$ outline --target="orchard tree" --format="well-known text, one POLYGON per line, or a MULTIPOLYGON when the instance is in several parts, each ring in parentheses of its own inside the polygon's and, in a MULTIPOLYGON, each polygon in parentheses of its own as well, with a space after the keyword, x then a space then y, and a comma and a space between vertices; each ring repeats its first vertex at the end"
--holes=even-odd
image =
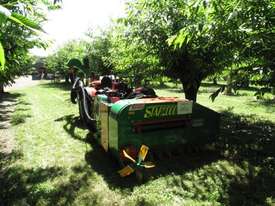
POLYGON ((158 57, 148 52, 149 50, 145 44, 145 42, 139 41, 139 39, 128 34, 127 27, 126 29, 125 25, 118 21, 117 25, 113 28, 112 37, 112 48, 110 53, 111 55, 111 61, 114 66, 114 70, 116 74, 118 74, 123 77, 126 74, 136 87, 141 86, 141 81, 145 79, 146 80, 151 80, 158 76, 162 75, 162 71, 159 66, 158 57))
POLYGON ((68 72, 69 67, 68 64, 71 59, 83 59, 85 55, 86 47, 86 42, 82 40, 73 40, 64 44, 64 45, 57 49, 58 50, 51 55, 49 55, 46 59, 46 65, 48 69, 52 72, 58 72, 66 76, 68 72))
POLYGON ((152 54, 158 55, 160 63, 165 69, 165 74, 176 79, 180 79, 184 90, 185 98, 196 101, 197 93, 202 80, 217 69, 217 66, 214 58, 218 52, 220 42, 216 37, 216 28, 210 26, 210 9, 206 2, 202 1, 157 0, 152 0, 148 1, 138 0, 129 4, 128 11, 128 15, 125 22, 127 26, 131 28, 132 35, 144 42, 149 47, 148 51, 152 52, 152 54))
MULTIPOLYGON (((222 73, 226 74, 227 84, 226 90, 227 95, 232 93, 232 89, 241 86, 248 86, 249 80, 251 77, 252 83, 267 87, 275 87, 275 70, 274 66, 275 62, 275 58, 273 54, 275 53, 274 12, 274 2, 270 0, 253 1, 247 0, 235 0, 231 1, 215 0, 204 4, 213 9, 210 13, 210 21, 211 28, 218 28, 213 30, 218 32, 216 36, 217 40, 221 41, 219 46, 222 50, 222 56, 215 63, 225 71, 222 73), (225 43, 230 47, 224 47, 225 43)), ((173 44, 182 47, 186 46, 186 38, 188 39, 192 30, 187 27, 183 27, 177 35, 172 39, 174 40, 173 44)), ((212 57, 216 59, 221 55, 217 54, 212 57)))
POLYGON ((111 29, 107 29, 103 31, 90 31, 86 34, 89 38, 89 40, 86 46, 86 51, 85 51, 90 64, 91 70, 99 75, 107 75, 113 73, 113 67, 112 63, 110 59, 111 53, 111 29))
MULTIPOLYGON (((246 9, 238 0, 233 1, 217 0, 210 1, 200 0, 187 0, 183 1, 177 0, 136 0, 129 3, 128 14, 125 21, 127 26, 130 30, 131 35, 138 38, 148 46, 150 51, 159 56, 160 64, 165 68, 165 72, 168 76, 180 79, 187 99, 196 100, 197 93, 202 80, 218 71, 237 65, 241 65, 244 61, 248 61, 255 57, 245 57, 243 50, 250 47, 249 43, 252 44, 245 26, 240 13, 246 9)), ((250 22, 248 18, 245 22, 250 22)), ((255 2, 253 1, 244 1, 247 2, 255 2)), ((251 15, 247 17, 253 18, 251 15)), ((258 10, 261 9, 256 6, 258 10)))
POLYGON ((270 88, 275 88, 275 28, 274 19, 275 9, 275 5, 274 1, 270 0, 252 1, 244 1, 238 0, 239 13, 236 17, 241 21, 241 31, 247 35, 247 37, 245 40, 246 47, 241 51, 241 55, 245 58, 255 60, 248 63, 248 71, 251 76, 251 80, 254 84, 262 86, 264 90, 270 90, 270 88))
POLYGON ((52 5, 52 2, 48 2, 47 0, 40 1, 26 0, 27 1, 17 0, 10 1, 4 0, 0 0, 0 24, 1 28, 0 35, 0 92, 3 92, 4 84, 8 84, 12 82, 15 76, 20 75, 24 73, 24 68, 27 68, 30 63, 30 57, 27 51, 35 46, 45 46, 44 42, 43 42, 38 38, 38 33, 42 30, 40 26, 42 22, 46 20, 45 15, 42 8, 48 7, 49 9, 52 5))

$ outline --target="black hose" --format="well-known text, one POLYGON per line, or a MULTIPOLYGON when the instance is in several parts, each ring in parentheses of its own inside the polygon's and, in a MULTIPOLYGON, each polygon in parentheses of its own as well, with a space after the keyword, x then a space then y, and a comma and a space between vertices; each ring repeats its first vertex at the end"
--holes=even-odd
POLYGON ((72 87, 70 97, 72 103, 75 104, 77 103, 76 98, 77 100, 77 91, 80 86, 80 83, 81 79, 77 77, 72 87))
POLYGON ((83 101, 84 110, 85 114, 89 121, 95 122, 96 120, 91 117, 88 111, 89 111, 86 99, 87 97, 87 95, 83 86, 80 87, 82 93, 83 101))
POLYGON ((84 85, 81 79, 80 78, 76 78, 71 91, 71 101, 74 103, 77 98, 78 102, 78 103, 81 108, 81 105, 84 111, 84 114, 80 114, 80 116, 84 116, 83 121, 86 126, 90 129, 94 131, 95 131, 96 127, 96 120, 90 116, 87 101, 88 96, 83 85, 84 85))
POLYGON ((72 87, 72 89, 77 89, 75 88, 79 87, 79 82, 82 81, 79 77, 76 77, 75 81, 72 87))

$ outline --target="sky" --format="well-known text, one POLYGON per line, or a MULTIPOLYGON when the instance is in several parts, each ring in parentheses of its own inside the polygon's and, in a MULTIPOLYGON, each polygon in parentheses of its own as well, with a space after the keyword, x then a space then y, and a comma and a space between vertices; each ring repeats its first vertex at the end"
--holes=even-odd
POLYGON ((48 12, 48 21, 42 26, 46 33, 47 34, 43 34, 43 39, 51 40, 50 46, 47 50, 35 48, 31 50, 31 54, 32 53, 39 56, 45 56, 51 53, 63 44, 68 41, 74 39, 78 39, 84 37, 86 32, 90 29, 94 30, 95 29, 107 27, 111 23, 111 19, 117 17, 123 16, 124 12, 124 6, 125 0, 62 0, 62 8, 58 10, 48 12))

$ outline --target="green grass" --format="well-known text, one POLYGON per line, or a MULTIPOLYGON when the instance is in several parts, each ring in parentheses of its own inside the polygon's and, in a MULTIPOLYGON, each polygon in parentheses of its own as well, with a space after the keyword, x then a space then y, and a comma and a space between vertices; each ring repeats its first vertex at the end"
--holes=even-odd
MULTIPOLYGON (((271 100, 272 96, 271 94, 265 94, 266 99, 262 100, 257 100, 254 95, 256 91, 250 90, 238 90, 236 95, 232 96, 228 96, 220 94, 213 103, 210 99, 209 96, 219 88, 218 86, 214 86, 206 84, 206 86, 202 85, 200 88, 198 97, 197 102, 208 107, 220 112, 227 110, 229 110, 233 113, 241 115, 254 115, 261 119, 270 121, 275 122, 275 102, 271 100)), ((159 96, 166 96, 185 97, 181 90, 180 86, 176 87, 172 84, 168 84, 170 88, 162 89, 157 89, 156 91, 159 96)))
MULTIPOLYGON (((213 153, 203 153, 196 156, 183 157, 158 163, 156 171, 148 181, 143 184, 138 184, 134 177, 121 179, 116 172, 117 167, 109 156, 104 153, 91 139, 91 135, 82 126, 78 119, 78 108, 69 101, 69 87, 63 84, 45 84, 18 91, 20 95, 18 104, 12 118, 13 129, 16 135, 16 145, 13 153, 4 158, 1 153, 1 164, 0 182, 1 186, 0 205, 158 205, 260 205, 271 205, 275 200, 275 174, 274 105, 254 101, 251 91, 241 91, 242 96, 235 96, 231 97, 221 96, 213 103, 208 99, 209 91, 216 89, 203 86, 197 102, 222 112, 221 139, 226 145, 223 151, 224 157, 213 153)), ((158 95, 173 96, 182 96, 178 89, 157 89, 158 95)))

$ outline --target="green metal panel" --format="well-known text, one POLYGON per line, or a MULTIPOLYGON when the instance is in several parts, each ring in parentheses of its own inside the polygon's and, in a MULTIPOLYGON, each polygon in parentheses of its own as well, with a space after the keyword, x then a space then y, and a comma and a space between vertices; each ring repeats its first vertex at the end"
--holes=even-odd
POLYGON ((109 146, 110 150, 114 150, 117 151, 118 149, 118 123, 116 119, 115 119, 111 116, 109 116, 109 146))
POLYGON ((97 95, 94 100, 93 111, 93 115, 96 120, 97 127, 97 131, 95 136, 98 142, 102 145, 106 152, 108 149, 107 144, 109 144, 105 141, 109 139, 109 134, 108 128, 109 122, 109 118, 108 118, 110 110, 112 103, 108 103, 108 99, 106 95, 97 95))
MULTIPOLYGON (((121 101, 111 107, 111 111, 110 114, 111 118, 117 122, 117 135, 111 135, 115 131, 110 131, 110 139, 117 138, 117 149, 128 144, 138 147, 142 144, 146 144, 150 147, 162 145, 170 145, 178 143, 186 143, 187 141, 185 137, 188 132, 188 128, 183 129, 181 128, 168 128, 164 125, 167 121, 171 123, 176 120, 184 121, 191 126, 191 116, 193 103, 188 101, 179 99, 171 101, 158 101, 150 100, 146 101, 142 100, 133 100, 121 101), (138 131, 137 127, 141 126, 143 131, 138 131), (184 107, 189 108, 186 111, 184 111, 184 107)), ((186 126, 184 122, 182 126, 186 126)))
POLYGON ((96 96, 98 100, 104 102, 108 102, 108 97, 105 95, 98 95, 96 96))
POLYGON ((131 100, 122 100, 120 101, 119 101, 112 105, 112 109, 111 107, 112 113, 114 115, 118 115, 123 108, 129 105, 133 102, 135 101, 131 100))
POLYGON ((104 149, 107 152, 109 148, 109 114, 110 106, 105 102, 100 102, 99 106, 100 118, 101 126, 100 131, 100 143, 101 145, 104 149))
MULTIPOLYGON (((110 109, 109 116, 109 138, 109 149, 114 155, 118 157, 118 153, 121 147, 128 145, 132 145, 139 148, 143 143, 151 148, 158 147, 171 149, 176 146, 188 143, 195 145, 210 143, 214 142, 216 140, 219 130, 219 125, 220 119, 219 114, 207 108, 196 103, 181 99, 157 98, 151 99, 141 99, 121 100, 116 103, 107 105, 110 109)), ((106 101, 103 97, 99 97, 97 101, 106 101)))

